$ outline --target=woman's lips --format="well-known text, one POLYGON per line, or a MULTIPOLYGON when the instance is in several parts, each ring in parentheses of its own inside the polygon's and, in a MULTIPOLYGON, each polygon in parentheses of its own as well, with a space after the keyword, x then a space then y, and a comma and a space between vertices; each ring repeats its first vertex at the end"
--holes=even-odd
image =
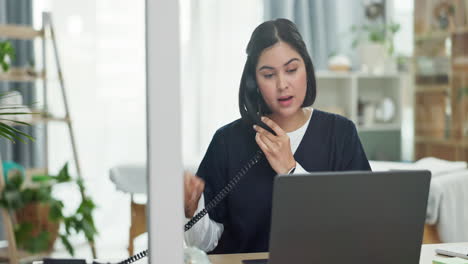
POLYGON ((293 96, 283 96, 278 99, 279 104, 284 107, 287 107, 291 105, 293 100, 293 96))

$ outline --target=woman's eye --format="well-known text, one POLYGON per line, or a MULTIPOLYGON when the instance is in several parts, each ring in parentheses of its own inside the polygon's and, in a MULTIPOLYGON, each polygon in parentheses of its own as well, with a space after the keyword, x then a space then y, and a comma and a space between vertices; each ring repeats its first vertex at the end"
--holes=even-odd
POLYGON ((273 77, 274 74, 266 74, 265 73, 264 78, 268 79, 273 77))
POLYGON ((288 73, 292 73, 298 70, 296 69, 298 68, 293 68, 295 69, 291 69, 287 70, 288 73))

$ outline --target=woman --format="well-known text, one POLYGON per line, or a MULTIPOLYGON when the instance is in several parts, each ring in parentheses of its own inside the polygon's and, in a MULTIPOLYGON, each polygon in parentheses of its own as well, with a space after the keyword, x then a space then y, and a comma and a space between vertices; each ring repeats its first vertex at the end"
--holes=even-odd
POLYGON ((284 19, 263 22, 255 29, 247 46, 247 59, 241 80, 239 94, 239 107, 242 118, 224 126, 216 132, 201 163, 196 176, 186 173, 184 182, 185 186, 185 216, 190 218, 204 207, 252 157, 259 148, 265 154, 265 158, 251 168, 228 196, 206 216, 185 233, 186 242, 208 252, 217 253, 235 253, 268 251, 272 199, 272 187, 274 178, 278 174, 325 171, 371 170, 357 134, 354 124, 346 118, 311 108, 316 96, 316 86, 313 66, 305 45, 296 27, 291 21, 284 19), (262 128, 256 118, 259 114, 264 124, 262 128))

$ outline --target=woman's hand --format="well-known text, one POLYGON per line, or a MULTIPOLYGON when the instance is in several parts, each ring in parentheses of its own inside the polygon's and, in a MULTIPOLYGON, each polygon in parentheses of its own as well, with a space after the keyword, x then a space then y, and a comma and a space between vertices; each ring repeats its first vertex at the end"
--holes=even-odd
POLYGON ((184 212, 186 218, 192 218, 197 209, 199 200, 204 190, 205 183, 202 179, 193 174, 189 172, 185 171, 184 174, 184 212))
POLYGON ((270 165, 275 171, 278 174, 287 174, 290 170, 296 166, 296 162, 292 153, 290 145, 290 140, 288 136, 284 130, 280 127, 272 120, 266 117, 262 117, 262 121, 272 129, 276 134, 276 136, 261 127, 257 125, 254 125, 254 128, 257 132, 255 139, 257 143, 265 155, 270 165))

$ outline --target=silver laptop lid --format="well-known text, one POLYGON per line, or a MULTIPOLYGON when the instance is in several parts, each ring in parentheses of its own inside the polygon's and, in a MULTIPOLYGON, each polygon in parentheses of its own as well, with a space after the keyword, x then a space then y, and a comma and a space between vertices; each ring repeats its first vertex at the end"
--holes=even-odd
POLYGON ((350 264, 376 263, 383 264, 387 263, 410 264, 418 263, 419 259, 431 175, 429 171, 390 171, 388 172, 347 172, 317 173, 298 175, 280 175, 275 180, 273 197, 272 224, 270 238, 270 257, 269 264, 291 263, 298 264, 305 263, 350 264))

